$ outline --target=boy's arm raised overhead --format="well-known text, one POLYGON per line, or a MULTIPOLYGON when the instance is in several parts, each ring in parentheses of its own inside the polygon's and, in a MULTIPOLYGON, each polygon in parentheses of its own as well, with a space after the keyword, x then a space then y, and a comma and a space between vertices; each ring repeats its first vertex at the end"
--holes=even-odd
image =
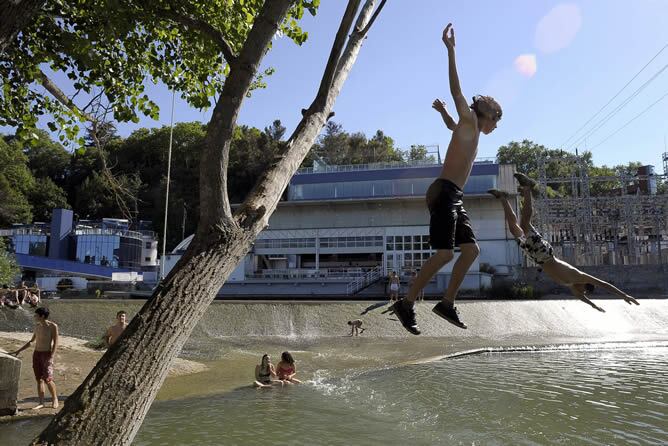
POLYGON ((473 120, 473 113, 468 104, 461 90, 456 64, 455 51, 455 38, 454 29, 451 23, 449 23, 444 30, 442 35, 442 39, 448 51, 449 70, 448 68, 450 89, 460 121, 465 120, 469 121, 473 120))

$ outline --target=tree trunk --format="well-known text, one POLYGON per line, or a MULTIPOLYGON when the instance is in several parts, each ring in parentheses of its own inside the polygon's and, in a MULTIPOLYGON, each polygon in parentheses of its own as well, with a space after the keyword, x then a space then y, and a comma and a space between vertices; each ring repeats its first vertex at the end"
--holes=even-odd
MULTIPOLYGON (((306 114, 290 139, 289 148, 261 180, 234 219, 224 207, 227 197, 218 196, 226 192, 223 171, 227 168, 226 151, 241 103, 267 46, 292 0, 273 0, 266 3, 239 57, 239 63, 230 73, 207 130, 207 144, 203 158, 209 156, 209 162, 201 164, 202 177, 214 174, 213 183, 201 196, 202 219, 194 238, 183 257, 131 322, 119 340, 108 350, 78 389, 66 401, 63 409, 33 443, 36 444, 101 445, 127 445, 131 443, 167 374, 168 368, 227 278, 247 252, 274 209, 285 186, 314 142, 355 59, 364 38, 363 30, 373 10, 374 0, 367 0, 358 19, 355 33, 350 38, 321 107, 306 114)), ((345 22, 349 29, 354 17, 349 17, 345 22)))
POLYGON ((0 0, 0 54, 4 53, 12 44, 17 34, 24 28, 29 25, 37 13, 41 8, 46 0, 0 0))

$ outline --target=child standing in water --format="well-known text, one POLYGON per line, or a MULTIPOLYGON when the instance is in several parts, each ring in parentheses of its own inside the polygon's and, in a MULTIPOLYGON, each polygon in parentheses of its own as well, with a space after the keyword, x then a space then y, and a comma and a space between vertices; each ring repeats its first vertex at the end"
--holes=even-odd
POLYGON ((362 327, 363 323, 363 320, 359 319, 354 320, 350 321, 347 322, 350 327, 351 325, 351 332, 349 336, 353 337, 353 332, 355 336, 357 336, 365 331, 365 328, 362 327))

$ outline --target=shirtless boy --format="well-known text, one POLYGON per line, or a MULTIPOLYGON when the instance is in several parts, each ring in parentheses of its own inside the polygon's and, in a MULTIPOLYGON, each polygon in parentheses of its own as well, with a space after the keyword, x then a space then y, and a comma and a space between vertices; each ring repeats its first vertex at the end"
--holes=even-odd
POLYGON ((400 285, 400 280, 396 272, 397 271, 393 271, 390 276, 389 284, 390 286, 390 302, 394 302, 394 301, 398 300, 399 291, 400 285))
POLYGON ((619 296, 630 304, 640 305, 634 298, 623 292, 611 284, 583 272, 566 262, 554 257, 552 247, 532 225, 531 220, 533 211, 532 204, 532 190, 536 185, 535 181, 521 173, 514 173, 516 178, 520 184, 520 191, 524 200, 519 223, 515 214, 508 201, 508 193, 494 189, 487 191, 501 201, 509 230, 517 240, 520 247, 534 262, 540 266, 545 274, 561 285, 567 286, 575 297, 588 304, 598 311, 604 312, 604 310, 591 301, 588 296, 597 286, 619 296))
POLYGON ((453 120, 448 121, 442 112, 444 104, 439 100, 434 102, 433 107, 440 112, 446 124, 453 132, 440 176, 432 183, 427 192, 426 197, 430 215, 430 245, 437 251, 423 265, 405 298, 392 306, 393 311, 406 330, 415 335, 421 334, 415 318, 414 302, 419 293, 433 276, 454 257, 454 247, 459 245, 461 253, 453 267, 451 278, 442 300, 433 309, 434 313, 461 328, 467 327, 460 319, 454 303, 459 288, 468 270, 479 254, 479 249, 467 214, 463 206, 463 188, 469 177, 477 152, 480 133, 489 134, 495 129, 502 115, 501 107, 493 98, 486 96, 475 96, 470 106, 461 91, 455 60, 455 37, 452 25, 448 24, 443 32, 442 39, 448 51, 450 89, 460 121, 455 124, 453 120))
POLYGON ((109 347, 115 343, 127 326, 127 313, 124 311, 119 311, 116 316, 117 322, 116 324, 108 328, 105 334, 104 338, 105 344, 109 347))
POLYGON ((58 326, 54 323, 48 320, 49 314, 49 310, 45 308, 37 308, 34 315, 35 327, 32 338, 23 346, 18 350, 10 354, 17 356, 24 350, 28 348, 33 341, 36 341, 33 357, 33 369, 36 381, 39 398, 39 405, 33 409, 40 409, 44 407, 44 384, 45 382, 52 396, 52 407, 55 409, 59 407, 59 402, 56 389, 56 385, 53 381, 53 360, 58 344, 58 326))

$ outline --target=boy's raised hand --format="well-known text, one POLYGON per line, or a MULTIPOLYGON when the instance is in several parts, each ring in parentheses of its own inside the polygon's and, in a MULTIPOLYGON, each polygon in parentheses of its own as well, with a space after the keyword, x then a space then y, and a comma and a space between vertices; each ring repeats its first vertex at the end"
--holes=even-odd
POLYGON ((448 23, 448 24, 444 30, 442 35, 442 39, 444 43, 448 49, 454 49, 455 45, 455 37, 454 28, 452 27, 452 23, 448 23))
POLYGON ((440 113, 442 113, 446 112, 446 106, 444 102, 440 99, 435 99, 432 105, 432 109, 433 108, 440 113))

